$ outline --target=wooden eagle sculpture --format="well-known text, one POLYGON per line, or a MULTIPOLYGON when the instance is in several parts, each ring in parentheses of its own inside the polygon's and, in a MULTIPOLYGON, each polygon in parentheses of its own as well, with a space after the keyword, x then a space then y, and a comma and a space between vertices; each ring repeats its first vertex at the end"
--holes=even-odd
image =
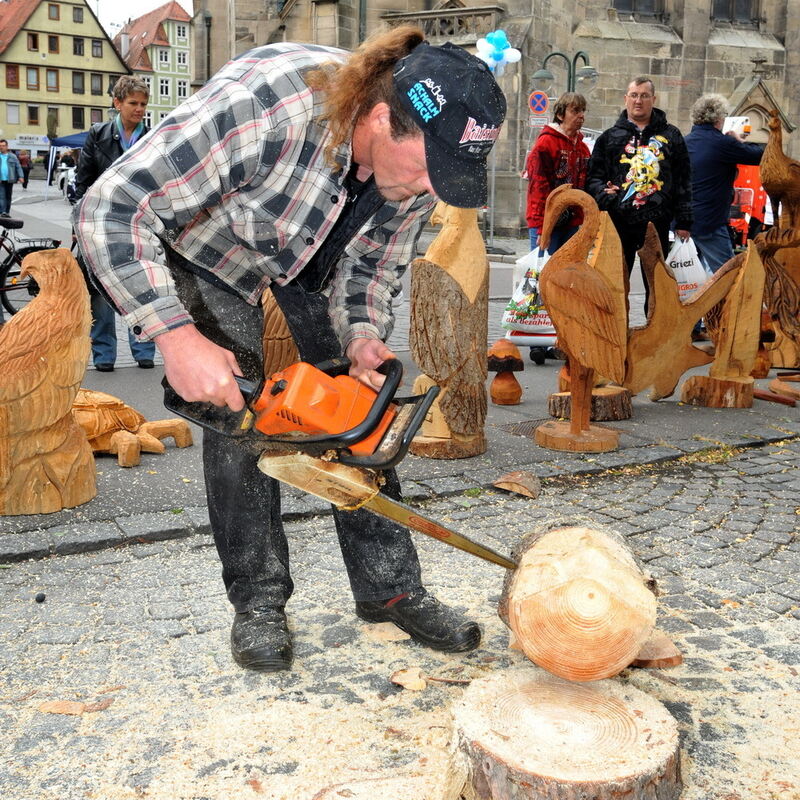
POLYGON ((440 425, 433 431, 425 424, 411 446, 412 454, 434 458, 462 458, 481 454, 486 448, 484 426, 487 409, 486 382, 487 375, 488 301, 489 264, 485 246, 478 226, 476 209, 462 209, 439 202, 431 222, 441 221, 442 228, 423 257, 412 263, 410 347, 413 358, 424 375, 415 382, 414 391, 421 393, 435 383, 442 389, 433 409, 433 418, 438 416, 440 425))
POLYGON ((22 274, 34 277, 40 293, 0 328, 0 464, 0 514, 11 515, 48 513, 87 502, 96 494, 94 458, 85 434, 72 416, 72 405, 85 371, 90 348, 89 332, 91 320, 89 298, 80 268, 68 249, 61 248, 33 253, 24 258, 22 274))
POLYGON ((790 228, 800 228, 800 162, 787 156, 782 148, 782 129, 779 111, 772 109, 768 123, 770 133, 759 167, 761 182, 770 200, 775 226, 783 229, 790 228))
POLYGON ((590 426, 591 392, 595 372, 616 383, 622 383, 625 371, 626 335, 627 323, 624 301, 602 272, 590 265, 589 260, 601 222, 601 214, 594 200, 584 192, 563 184, 551 192, 546 202, 544 222, 540 238, 540 247, 547 248, 552 230, 558 217, 569 208, 578 206, 583 210, 584 220, 578 231, 549 258, 540 275, 539 286, 543 301, 557 334, 559 347, 567 356, 569 362, 571 405, 569 433, 562 446, 552 440, 544 441, 538 431, 557 423, 546 423, 537 430, 537 442, 556 449, 585 450, 604 450, 616 447, 616 435, 610 445, 598 432, 607 430, 591 426, 594 436, 589 436, 590 426))

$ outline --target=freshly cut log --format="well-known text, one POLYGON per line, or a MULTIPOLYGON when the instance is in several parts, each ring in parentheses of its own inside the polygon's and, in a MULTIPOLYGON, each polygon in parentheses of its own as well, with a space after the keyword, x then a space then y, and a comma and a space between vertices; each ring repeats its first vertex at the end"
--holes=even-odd
MULTIPOLYGON (((604 421, 630 419, 632 415, 631 393, 628 389, 618 386, 602 386, 591 389, 590 421, 604 421)), ((569 418, 571 409, 570 391, 561 391, 548 396, 548 410, 551 416, 564 419, 569 418)))
POLYGON ((570 683, 535 669, 521 668, 474 680, 452 712, 457 746, 455 760, 467 761, 468 781, 461 794, 467 800, 678 800, 682 790, 677 724, 662 704, 634 687, 606 679, 590 685, 570 683))
POLYGON ((520 647, 530 660, 558 676, 574 681, 593 681, 616 675, 633 661, 652 632, 656 617, 654 584, 621 536, 615 532, 562 522, 544 526, 525 537, 513 555, 519 567, 506 575, 498 613, 513 632, 520 647))

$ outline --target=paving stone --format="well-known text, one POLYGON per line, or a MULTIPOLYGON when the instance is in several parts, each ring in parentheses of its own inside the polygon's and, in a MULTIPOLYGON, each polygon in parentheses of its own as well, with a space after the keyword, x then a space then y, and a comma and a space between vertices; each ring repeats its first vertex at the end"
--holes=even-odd
POLYGON ((0 564, 4 564, 22 561, 32 558, 42 558, 50 554, 51 540, 44 531, 23 531, 16 533, 12 533, 0 535, 0 564))

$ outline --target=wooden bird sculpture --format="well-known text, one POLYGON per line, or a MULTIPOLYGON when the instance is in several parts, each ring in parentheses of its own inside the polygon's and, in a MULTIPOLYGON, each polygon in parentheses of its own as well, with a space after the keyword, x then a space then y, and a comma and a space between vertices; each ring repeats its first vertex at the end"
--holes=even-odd
POLYGON ((0 515, 48 513, 87 502, 96 494, 94 458, 85 434, 73 418, 71 408, 85 370, 90 348, 89 331, 91 320, 88 294, 81 271, 68 249, 60 249, 32 253, 23 260, 23 273, 32 276, 40 287, 39 294, 0 328, 0 463, 0 515))
POLYGON ((775 225, 783 229, 800 227, 800 162, 786 156, 782 146, 782 127, 778 110, 772 109, 768 123, 770 134, 760 164, 760 180, 770 200, 775 225), (779 215, 779 206, 783 208, 779 215))
POLYGON ((602 272, 587 263, 600 226, 601 213, 593 199, 586 193, 564 185, 552 191, 546 202, 544 222, 540 238, 540 246, 546 249, 556 220, 568 208, 578 206, 583 210, 584 220, 577 232, 549 258, 539 278, 539 289, 558 336, 558 346, 567 356, 570 368, 571 413, 568 432, 559 428, 563 423, 551 422, 538 427, 535 440, 546 447, 579 451, 600 451, 616 448, 618 437, 614 431, 589 425, 594 371, 619 384, 624 378, 627 322, 624 301, 602 272))
POLYGON ((461 209, 439 202, 431 221, 441 220, 442 228, 423 257, 412 263, 410 347, 415 362, 424 374, 414 383, 414 391, 420 394, 436 383, 441 392, 420 432, 411 445, 412 454, 434 458, 465 458, 483 453, 486 448, 484 426, 487 408, 486 386, 487 370, 486 350, 488 334, 488 257, 478 225, 476 209, 461 209))

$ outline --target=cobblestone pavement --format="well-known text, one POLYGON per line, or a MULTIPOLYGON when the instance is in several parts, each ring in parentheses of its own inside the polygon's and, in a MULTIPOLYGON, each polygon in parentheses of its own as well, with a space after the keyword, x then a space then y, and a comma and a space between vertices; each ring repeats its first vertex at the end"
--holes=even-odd
MULTIPOLYGON (((393 670, 417 665, 430 675, 469 679, 527 661, 507 646, 507 633, 495 613, 504 570, 421 537, 418 541, 429 587, 479 620, 486 632, 480 649, 464 656, 439 655, 406 642, 387 642, 355 618, 330 520, 325 514, 288 525, 297 588, 288 608, 298 651, 294 672, 277 677, 246 673, 232 664, 227 641, 231 614, 221 589, 218 562, 206 536, 10 564, 0 571, 0 745, 4 754, 0 794, 5 800, 59 800, 137 798, 165 800, 219 800, 237 799, 311 800, 324 786, 367 777, 441 775, 447 760, 448 709, 463 687, 437 682, 421 693, 402 690, 388 681, 393 670), (57 699, 89 704, 82 716, 44 713, 39 706, 57 699)), ((798 800, 800 796, 800 580, 800 440, 714 456, 718 464, 690 458, 681 463, 547 483, 538 501, 487 490, 430 502, 426 512, 504 552, 542 516, 576 514, 620 531, 654 572, 660 584, 659 625, 671 634, 686 656, 683 666, 667 670, 625 670, 617 680, 628 681, 665 703, 680 727, 686 800, 798 800)))

